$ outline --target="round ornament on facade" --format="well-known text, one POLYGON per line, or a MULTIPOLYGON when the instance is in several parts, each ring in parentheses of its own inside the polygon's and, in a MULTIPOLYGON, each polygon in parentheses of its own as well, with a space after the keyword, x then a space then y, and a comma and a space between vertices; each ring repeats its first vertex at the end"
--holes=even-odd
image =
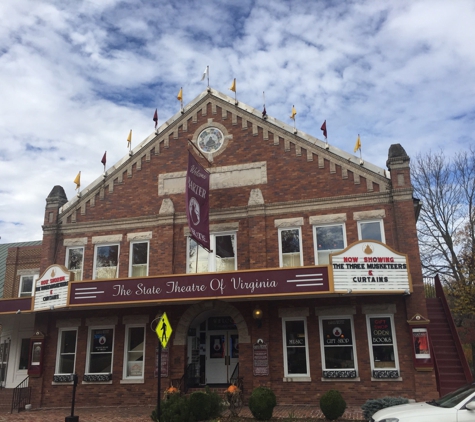
POLYGON ((198 136, 197 141, 198 146, 201 151, 205 153, 214 153, 218 151, 222 146, 224 142, 224 136, 221 130, 215 127, 208 127, 201 132, 198 136))

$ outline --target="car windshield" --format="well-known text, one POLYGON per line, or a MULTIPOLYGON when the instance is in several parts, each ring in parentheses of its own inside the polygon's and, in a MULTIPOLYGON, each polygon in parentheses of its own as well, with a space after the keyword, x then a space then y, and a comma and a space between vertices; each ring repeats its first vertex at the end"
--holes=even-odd
POLYGON ((442 407, 447 408, 451 408, 455 406, 475 392, 475 384, 471 384, 463 387, 438 399, 428 403, 433 405, 442 407))

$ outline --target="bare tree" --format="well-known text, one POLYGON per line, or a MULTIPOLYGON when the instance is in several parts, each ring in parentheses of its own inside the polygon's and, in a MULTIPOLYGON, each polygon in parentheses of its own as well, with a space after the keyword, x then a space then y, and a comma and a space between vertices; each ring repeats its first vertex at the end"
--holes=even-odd
POLYGON ((423 202, 418 222, 418 235, 424 275, 430 277, 440 273, 443 278, 455 321, 462 335, 462 341, 472 344, 472 355, 475 359, 475 330, 470 327, 475 327, 475 156, 475 148, 471 147, 468 151, 460 152, 451 157, 446 156, 442 151, 437 153, 430 152, 416 156, 415 162, 411 167, 414 195, 423 202))

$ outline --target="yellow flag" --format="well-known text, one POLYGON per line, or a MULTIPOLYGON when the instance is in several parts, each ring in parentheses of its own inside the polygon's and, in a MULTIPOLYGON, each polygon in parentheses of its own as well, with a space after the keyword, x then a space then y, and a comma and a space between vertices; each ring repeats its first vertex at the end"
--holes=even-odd
POLYGON ((354 153, 355 152, 359 149, 361 150, 361 145, 360 136, 358 133, 358 135, 354 149, 354 153))
POLYGON ((81 172, 80 170, 73 182, 74 183, 76 184, 76 189, 79 189, 80 185, 80 178, 81 172))
POLYGON ((127 140, 128 144, 129 147, 131 145, 132 137, 132 130, 130 130, 127 140))
POLYGON ((177 96, 177 99, 180 101, 182 101, 182 94, 183 96, 182 88, 180 88, 180 90, 177 96))
POLYGON ((234 78, 231 86, 229 89, 234 92, 236 92, 236 78, 234 78))
POLYGON ((290 119, 291 118, 295 120, 295 117, 297 113, 295 108, 293 105, 292 108, 290 119))

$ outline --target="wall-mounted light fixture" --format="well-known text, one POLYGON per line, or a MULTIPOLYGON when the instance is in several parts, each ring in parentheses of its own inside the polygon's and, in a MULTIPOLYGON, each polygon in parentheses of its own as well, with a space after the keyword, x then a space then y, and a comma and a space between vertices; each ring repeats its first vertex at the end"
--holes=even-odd
POLYGON ((262 319, 263 313, 259 306, 257 305, 254 309, 252 314, 253 318, 256 322, 258 328, 260 328, 262 325, 262 319))

